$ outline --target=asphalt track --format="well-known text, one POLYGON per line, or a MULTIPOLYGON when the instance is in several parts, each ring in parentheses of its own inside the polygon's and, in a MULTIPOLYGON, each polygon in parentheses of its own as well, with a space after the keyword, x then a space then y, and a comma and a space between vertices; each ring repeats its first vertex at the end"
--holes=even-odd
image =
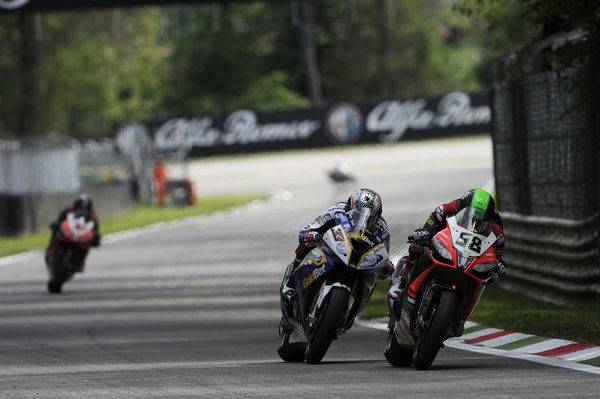
POLYGON ((280 360, 275 351, 279 315, 277 291, 284 265, 290 260, 297 229, 338 198, 345 196, 354 187, 332 188, 323 173, 337 159, 345 159, 360 179, 357 185, 372 187, 383 195, 384 212, 391 228, 393 249, 402 252, 404 238, 440 202, 451 199, 471 187, 485 185, 491 177, 490 140, 476 139, 463 141, 429 142, 337 152, 295 153, 262 157, 227 158, 196 163, 190 169, 200 195, 232 191, 280 192, 272 201, 216 216, 197 218, 126 235, 114 236, 90 256, 86 271, 67 284, 61 296, 45 293, 45 274, 41 253, 0 262, 0 398, 194 398, 265 398, 300 397, 351 398, 378 397, 441 398, 519 397, 530 398, 598 397, 599 379, 597 375, 515 359, 444 348, 429 371, 391 368, 382 355, 385 332, 356 325, 332 346, 321 365, 287 364, 280 360))

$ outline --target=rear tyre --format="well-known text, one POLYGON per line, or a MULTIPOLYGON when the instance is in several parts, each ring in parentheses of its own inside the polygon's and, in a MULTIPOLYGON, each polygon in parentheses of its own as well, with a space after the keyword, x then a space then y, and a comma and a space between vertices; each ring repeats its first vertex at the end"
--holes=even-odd
POLYGON ((350 294, 346 289, 340 288, 332 288, 328 301, 320 313, 318 322, 314 332, 309 339, 309 343, 307 347, 305 356, 306 360, 309 364, 316 364, 321 362, 331 343, 336 337, 338 329, 341 325, 347 306, 350 294))
POLYGON ((413 358, 413 365, 419 370, 424 370, 429 368, 436 356, 442 344, 446 337, 451 322, 457 311, 457 298, 455 294, 449 291, 442 291, 439 296, 438 302, 436 307, 433 311, 432 319, 429 326, 422 338, 415 348, 413 358))
POLYGON ((292 331, 286 330, 283 327, 283 318, 280 323, 279 330, 279 335, 280 337, 278 346, 277 351, 281 359, 287 362, 304 362, 306 343, 302 342, 289 343, 289 341, 292 331))
POLYGON ((384 349, 384 353, 385 357, 389 364, 395 367, 407 367, 411 365, 412 361, 413 351, 405 348, 399 345, 393 332, 388 331, 387 337, 384 349))

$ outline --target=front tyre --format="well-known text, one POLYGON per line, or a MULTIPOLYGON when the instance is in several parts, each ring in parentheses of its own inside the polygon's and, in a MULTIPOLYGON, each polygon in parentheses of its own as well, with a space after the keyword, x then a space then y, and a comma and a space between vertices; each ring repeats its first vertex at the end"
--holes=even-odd
POLYGON ((437 305, 433 310, 430 323, 422 338, 415 348, 413 356, 413 363, 416 369, 420 370, 424 370, 429 368, 436 356, 442 344, 446 337, 451 322, 457 311, 457 298, 455 294, 449 291, 441 291, 437 305))
POLYGON ((343 318, 347 308, 350 294, 346 289, 340 288, 334 288, 332 289, 325 307, 321 310, 315 331, 309 339, 309 343, 306 349, 305 357, 308 364, 317 364, 322 360, 331 343, 336 337, 337 331, 343 321, 343 318))
POLYGON ((411 365, 413 353, 411 349, 407 349, 399 345, 393 332, 388 331, 387 337, 384 349, 384 354, 386 359, 391 366, 398 367, 407 367, 411 365))
POLYGON ((47 289, 49 293, 53 293, 57 294, 61 293, 62 289, 62 282, 57 281, 53 280, 49 280, 47 284, 47 289))

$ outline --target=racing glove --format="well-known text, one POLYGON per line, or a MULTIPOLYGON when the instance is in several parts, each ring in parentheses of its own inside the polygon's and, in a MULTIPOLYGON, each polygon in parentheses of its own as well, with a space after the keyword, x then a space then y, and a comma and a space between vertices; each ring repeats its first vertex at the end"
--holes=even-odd
POLYGON ((504 262, 500 259, 498 259, 498 267, 492 276, 488 281, 486 284, 488 286, 493 284, 494 283, 499 279, 504 279, 504 278, 506 274, 506 267, 504 262))
POLYGON ((413 234, 408 237, 408 241, 409 243, 413 243, 419 245, 428 245, 431 238, 431 232, 426 229, 422 228, 414 231, 413 234))
POLYGON ((498 259, 498 268, 496 272, 498 278, 503 280, 506 274, 506 266, 503 260, 502 259, 498 259))

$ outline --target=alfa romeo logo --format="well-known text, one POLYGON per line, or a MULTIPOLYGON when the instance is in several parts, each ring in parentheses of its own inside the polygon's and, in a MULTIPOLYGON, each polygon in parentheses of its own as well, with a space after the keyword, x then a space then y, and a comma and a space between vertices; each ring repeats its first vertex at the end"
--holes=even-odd
POLYGON ((334 144, 347 144, 356 142, 359 139, 363 129, 363 117, 361 111, 354 105, 346 103, 342 103, 336 105, 330 109, 327 115, 325 123, 326 127, 326 132, 334 144))

